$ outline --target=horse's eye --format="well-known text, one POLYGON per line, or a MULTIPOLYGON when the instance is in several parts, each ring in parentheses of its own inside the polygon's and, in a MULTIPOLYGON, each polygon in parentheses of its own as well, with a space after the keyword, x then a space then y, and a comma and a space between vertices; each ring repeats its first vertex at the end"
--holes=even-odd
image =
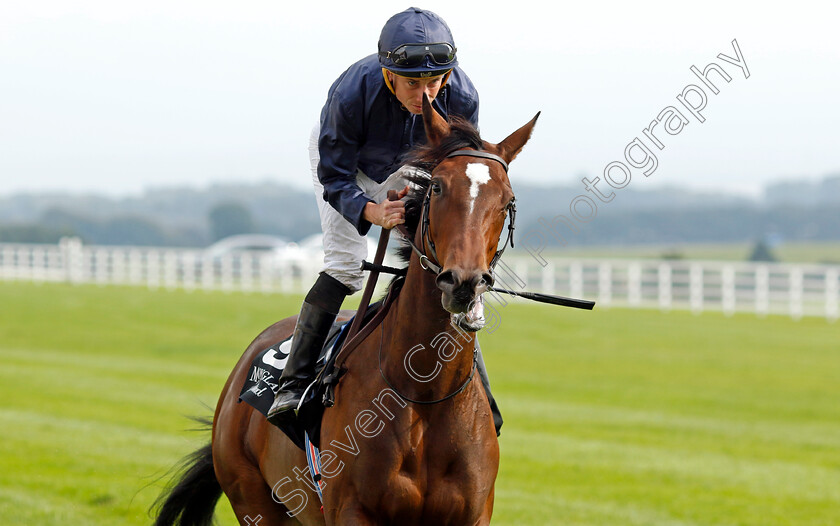
POLYGON ((440 195, 442 190, 442 188, 439 182, 440 181, 432 181, 431 184, 431 189, 433 194, 436 195, 440 195))

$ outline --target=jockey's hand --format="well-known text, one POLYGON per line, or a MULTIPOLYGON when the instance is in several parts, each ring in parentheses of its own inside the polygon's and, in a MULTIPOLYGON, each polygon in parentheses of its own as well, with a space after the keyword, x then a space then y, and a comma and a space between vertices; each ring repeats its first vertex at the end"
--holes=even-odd
POLYGON ((397 200, 386 200, 378 204, 370 202, 366 204, 363 214, 364 219, 374 224, 386 229, 390 229, 397 225, 405 223, 405 207, 404 203, 401 199, 406 196, 410 189, 407 185, 406 187, 399 192, 397 200))

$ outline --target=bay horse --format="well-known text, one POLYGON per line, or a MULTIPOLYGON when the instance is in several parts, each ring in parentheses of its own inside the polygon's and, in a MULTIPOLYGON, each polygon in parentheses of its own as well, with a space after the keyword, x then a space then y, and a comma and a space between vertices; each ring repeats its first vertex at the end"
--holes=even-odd
POLYGON ((480 381, 471 381, 475 368, 475 332, 484 325, 481 296, 493 283, 493 268, 501 252, 498 247, 507 216, 513 212, 514 196, 506 169, 528 140, 539 115, 498 144, 485 143, 471 123, 454 116, 448 121, 439 115, 424 96, 423 119, 428 142, 410 153, 407 163, 427 173, 413 180, 415 187, 406 202, 406 229, 413 237, 406 277, 382 320, 347 354, 340 352, 337 361, 346 372, 334 389, 334 406, 325 408, 320 425, 322 506, 308 472, 305 452, 249 405, 237 401, 252 360, 261 351, 290 336, 295 326, 295 316, 273 324, 251 343, 228 378, 215 410, 211 443, 188 458, 177 485, 161 495, 156 525, 205 525, 211 523, 216 502, 224 491, 241 526, 298 524, 486 525, 491 519, 500 452, 488 401, 480 381))

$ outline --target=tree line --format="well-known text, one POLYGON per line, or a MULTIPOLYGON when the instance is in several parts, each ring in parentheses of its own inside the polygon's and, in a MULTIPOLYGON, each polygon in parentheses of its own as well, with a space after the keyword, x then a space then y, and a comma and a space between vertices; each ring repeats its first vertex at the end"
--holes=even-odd
MULTIPOLYGON (((57 194, 34 194, 0 197, 0 242, 56 243, 63 236, 79 236, 85 243, 157 246, 206 246, 221 238, 242 233, 272 234, 294 242, 321 231, 313 192, 267 182, 255 184, 218 184, 204 189, 186 188, 163 188, 150 190, 139 196, 119 198, 57 194)), ((546 236, 548 246, 752 241, 769 236, 789 240, 840 240, 840 191, 830 191, 840 186, 840 175, 819 182, 801 183, 782 183, 767 188, 765 200, 753 200, 731 195, 668 188, 642 191, 627 189, 576 232, 567 232, 562 237, 546 236)), ((519 239, 569 210, 558 209, 558 203, 569 203, 579 191, 570 185, 548 187, 515 183, 518 204, 517 235, 519 239)))

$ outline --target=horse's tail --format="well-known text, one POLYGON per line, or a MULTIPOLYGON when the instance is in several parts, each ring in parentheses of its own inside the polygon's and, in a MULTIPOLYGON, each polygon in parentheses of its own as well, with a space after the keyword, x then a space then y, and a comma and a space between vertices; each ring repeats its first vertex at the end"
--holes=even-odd
POLYGON ((172 487, 165 490, 158 498, 153 506, 156 516, 154 526, 207 526, 212 524, 216 504, 222 493, 221 487, 216 477, 214 469, 211 444, 207 445, 190 454, 181 461, 177 483, 172 487))

